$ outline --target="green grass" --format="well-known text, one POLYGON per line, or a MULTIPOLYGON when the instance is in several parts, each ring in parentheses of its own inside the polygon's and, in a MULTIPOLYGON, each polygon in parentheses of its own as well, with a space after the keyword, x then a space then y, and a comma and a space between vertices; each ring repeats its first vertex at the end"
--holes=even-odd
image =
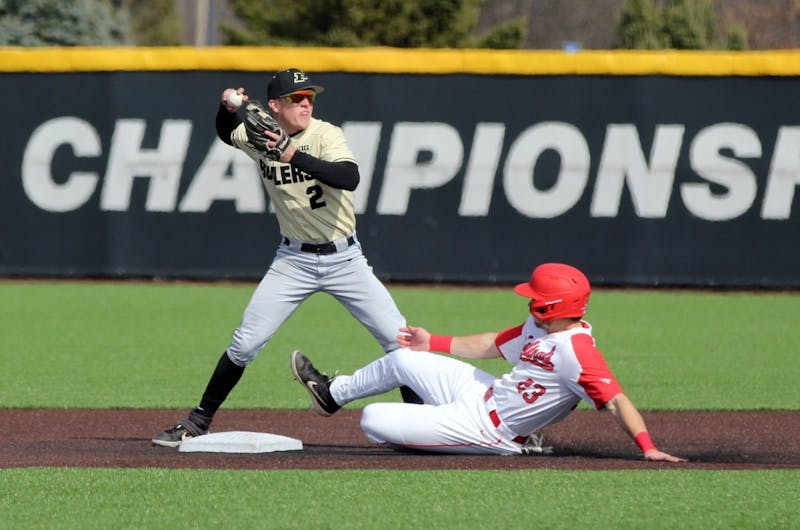
MULTIPOLYGON (((30 468, 0 470, 0 528, 153 528, 166 526, 216 528, 486 528, 537 526, 565 528, 792 528, 800 526, 796 505, 798 471, 677 471, 575 472, 546 470, 510 471, 213 471, 207 470, 30 468)), ((114 408, 187 407, 195 405, 253 290, 252 285, 154 283, 0 282, 0 407, 114 408)), ((596 290, 588 313, 600 348, 629 396, 643 410, 718 409, 722 410, 799 409, 800 337, 792 323, 800 320, 800 295, 779 293, 747 294, 596 290)), ((286 355, 294 348, 304 349, 325 370, 351 371, 382 353, 371 336, 328 295, 315 295, 289 320, 250 368, 224 406, 230 408, 307 408, 307 397, 292 380, 286 355)), ((520 323, 526 316, 526 302, 507 289, 395 288, 392 293, 410 322, 447 335, 503 329, 520 323)), ((497 375, 507 367, 501 359, 477 363, 497 375)))
POLYGON ((794 528, 800 523, 796 505, 798 471, 681 471, 595 472, 532 470, 444 472, 438 471, 235 471, 136 469, 60 469, 36 468, 1 470, 0 528, 148 528, 165 527, 198 528, 529 528, 794 528))
MULTIPOLYGON (((4 384, 0 388, 0 403, 2 407, 132 408, 193 406, 197 402, 254 288, 250 285, 151 283, 11 283, 0 284, 0 314, 4 384)), ((641 409, 797 409, 800 405, 800 363, 796 362, 800 336, 789 323, 800 321, 800 296, 792 294, 725 294, 597 290, 593 297, 588 318, 594 326, 598 345, 628 394, 641 409)), ((306 397, 296 389, 288 367, 288 354, 296 347, 306 352, 324 371, 348 373, 383 353, 369 334, 331 297, 318 293, 292 316, 251 366, 224 406, 231 408, 306 408, 306 397)), ((395 288, 392 293, 409 321, 438 333, 461 334, 503 329, 520 323, 526 316, 526 302, 508 289, 395 288)), ((477 362, 483 368, 500 375, 508 366, 503 360, 477 362)))

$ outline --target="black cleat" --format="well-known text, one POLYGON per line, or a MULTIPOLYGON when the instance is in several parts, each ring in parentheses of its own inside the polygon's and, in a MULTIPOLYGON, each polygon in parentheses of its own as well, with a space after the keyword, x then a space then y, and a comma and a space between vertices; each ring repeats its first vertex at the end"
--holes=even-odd
POLYGON ((340 409, 340 405, 337 404, 330 395, 329 386, 332 379, 325 374, 319 372, 305 355, 299 351, 294 351, 290 356, 291 366, 295 378, 308 392, 311 398, 311 409, 318 414, 324 416, 330 416, 340 409))
POLYGON ((153 444, 166 447, 178 447, 185 441, 195 437, 207 434, 211 419, 197 411, 193 410, 185 420, 162 432, 151 440, 153 444))

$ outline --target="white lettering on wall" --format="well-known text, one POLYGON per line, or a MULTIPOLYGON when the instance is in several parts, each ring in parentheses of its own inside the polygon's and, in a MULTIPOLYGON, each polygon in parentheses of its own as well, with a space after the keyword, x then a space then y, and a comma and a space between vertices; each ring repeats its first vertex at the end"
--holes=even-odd
POLYGON ((208 154, 192 180, 178 208, 182 212, 205 212, 217 200, 232 201, 235 205, 236 211, 242 213, 256 213, 265 211, 266 197, 256 166, 248 156, 217 139, 213 143, 208 154))
POLYGON ((147 211, 166 212, 174 211, 177 200, 181 172, 191 133, 191 122, 186 120, 165 120, 162 126, 158 147, 154 149, 146 149, 141 147, 146 125, 144 120, 118 120, 112 139, 106 176, 101 194, 101 209, 111 211, 126 211, 130 202, 134 178, 149 178, 148 191, 145 207, 147 211))
POLYGON ((458 213, 462 216, 486 216, 489 211, 491 201, 495 175, 498 167, 502 150, 505 131, 505 125, 500 123, 479 123, 476 127, 469 158, 466 168, 461 198, 458 213))
POLYGON ((463 158, 463 146, 457 131, 454 127, 444 123, 411 123, 401 122, 395 125, 390 144, 383 184, 378 201, 377 210, 380 215, 402 215, 406 213, 412 190, 436 188, 450 181, 460 169, 463 158), (426 155, 427 159, 419 159, 426 155))
MULTIPOLYGON (((590 188, 591 154, 586 138, 576 126, 562 122, 539 122, 510 139, 503 123, 477 123, 471 139, 463 141, 456 128, 443 122, 396 123, 391 132, 382 179, 376 179, 383 126, 380 122, 349 122, 342 127, 359 162, 361 182, 355 193, 356 214, 368 211, 370 196, 377 197, 376 212, 382 215, 406 215, 412 200, 446 185, 461 185, 457 213, 450 204, 441 209, 441 214, 483 218, 506 202, 517 214, 531 218, 555 218, 575 208, 583 196, 590 193, 589 216, 608 219, 619 215, 623 196, 628 193, 635 215, 641 218, 666 218, 669 206, 682 207, 697 218, 714 222, 727 221, 755 211, 768 220, 789 220, 800 179, 800 127, 780 126, 772 153, 763 154, 762 140, 751 126, 733 123, 711 124, 687 139, 683 124, 656 124, 649 153, 643 151, 641 137, 649 133, 625 123, 609 124, 599 152, 596 178, 590 188), (758 177, 752 161, 770 155, 767 176, 758 177), (557 156, 558 166, 550 175, 540 162, 544 154, 557 156), (759 183, 764 187, 762 204, 757 204, 759 183), (676 178, 685 168, 688 159, 689 174, 676 178), (372 182, 381 182, 380 190, 372 190, 372 182), (453 182, 462 173, 462 183, 453 182)), ((186 175, 185 161, 191 139, 192 123, 184 120, 163 120, 155 147, 143 147, 147 122, 135 118, 116 121, 107 153, 103 153, 103 142, 93 124, 75 117, 57 117, 35 128, 24 150, 20 174, 23 191, 34 206, 50 212, 68 212, 84 207, 93 197, 98 198, 101 211, 129 211, 135 181, 146 191, 145 212, 206 212, 217 201, 227 201, 243 214, 269 211, 256 166, 247 156, 214 138, 194 175, 186 175), (107 156, 105 172, 60 169, 56 164, 72 167, 101 165, 107 156)))
POLYGON ((761 211, 762 219, 782 220, 789 219, 791 212, 791 207, 797 186, 800 185, 800 127, 794 127, 784 126, 779 129, 767 181, 765 195, 761 211))
POLYGON ((526 216, 536 218, 550 218, 559 216, 569 210, 580 198, 588 181, 590 161, 589 147, 577 127, 564 123, 546 122, 531 127, 524 131, 511 146, 506 162, 503 177, 503 186, 509 203, 520 213, 526 216), (553 149, 560 157, 560 169, 556 179, 556 183, 546 190, 540 190, 535 186, 534 169, 538 158, 544 151, 553 149))
POLYGON ((342 129, 355 156, 359 166, 360 180, 354 194, 354 208, 356 215, 366 212, 370 189, 375 169, 380 139, 380 135, 382 126, 380 122, 365 122, 361 123, 344 123, 342 129))
POLYGON ((74 157, 98 157, 101 153, 101 145, 100 138, 93 126, 85 121, 74 117, 62 117, 47 121, 34 130, 23 154, 21 175, 23 188, 27 196, 35 205, 44 210, 54 212, 67 212, 81 207, 89 200, 97 185, 99 178, 98 174, 87 172, 72 172, 61 185, 56 182, 52 174, 53 158, 57 149, 65 145, 70 147, 74 157))
POLYGON ((696 216, 707 220, 718 221, 730 219, 740 216, 750 208, 755 198, 757 189, 755 176, 746 164, 720 152, 724 149, 735 157, 746 158, 760 157, 761 147, 758 137, 752 129, 738 124, 718 124, 703 129, 697 134, 690 146, 690 162, 693 170, 708 182, 702 183, 686 183, 681 185, 681 196, 688 210, 696 216), (709 183, 718 185, 713 188, 709 183))
POLYGON ((677 125, 661 125, 657 126, 648 163, 643 153, 639 136, 635 126, 631 124, 612 124, 607 127, 606 136, 599 166, 590 212, 593 217, 617 217, 622 195, 626 182, 630 192, 634 209, 638 216, 645 218, 662 218, 666 216, 672 189, 677 162, 679 157, 684 127, 677 125))

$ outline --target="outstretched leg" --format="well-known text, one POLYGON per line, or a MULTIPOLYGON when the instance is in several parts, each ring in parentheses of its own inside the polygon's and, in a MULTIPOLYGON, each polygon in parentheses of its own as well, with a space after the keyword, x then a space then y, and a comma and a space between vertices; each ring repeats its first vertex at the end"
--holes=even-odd
POLYGON ((311 408, 321 415, 328 416, 350 401, 387 392, 402 385, 409 386, 428 403, 435 405, 450 403, 473 391, 483 393, 493 382, 494 376, 462 361, 426 352, 421 352, 400 348, 366 365, 351 375, 341 375, 331 378, 319 371, 303 353, 296 351, 290 355, 291 367, 296 380, 308 391, 312 401, 311 408))
POLYGON ((402 348, 397 349, 359 369, 349 376, 338 376, 332 381, 330 391, 334 400, 341 405, 354 400, 382 393, 402 385, 408 386, 428 404, 437 405, 451 403, 475 388, 485 390, 494 382, 494 376, 467 363, 451 357, 402 348))

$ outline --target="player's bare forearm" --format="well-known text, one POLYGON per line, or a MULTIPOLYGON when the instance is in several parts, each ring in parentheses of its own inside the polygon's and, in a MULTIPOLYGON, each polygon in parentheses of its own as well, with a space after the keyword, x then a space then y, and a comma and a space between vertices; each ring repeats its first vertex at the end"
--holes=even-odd
MULTIPOLYGON (((473 335, 452 337, 448 353, 461 357, 477 359, 499 357, 500 353, 494 343, 497 333, 489 332, 473 335)), ((407 326, 401 329, 397 339, 401 347, 406 347, 418 351, 440 351, 431 349, 431 334, 424 327, 407 326)))
MULTIPOLYGON (((610 411, 621 427, 632 439, 636 440, 638 435, 643 433, 647 434, 647 428, 643 418, 631 401, 625 394, 619 393, 605 404, 606 408, 610 411)), ((676 457, 652 447, 644 451, 643 455, 646 460, 653 461, 682 462, 687 461, 682 458, 676 457)))
POLYGON ((633 438, 640 432, 646 430, 646 425, 641 415, 630 400, 625 394, 620 393, 607 402, 605 406, 613 415, 615 419, 630 437, 633 438))
POLYGON ((460 357, 474 359, 487 359, 500 357, 500 353, 494 343, 498 333, 492 332, 478 334, 454 337, 451 346, 451 353, 460 357))

